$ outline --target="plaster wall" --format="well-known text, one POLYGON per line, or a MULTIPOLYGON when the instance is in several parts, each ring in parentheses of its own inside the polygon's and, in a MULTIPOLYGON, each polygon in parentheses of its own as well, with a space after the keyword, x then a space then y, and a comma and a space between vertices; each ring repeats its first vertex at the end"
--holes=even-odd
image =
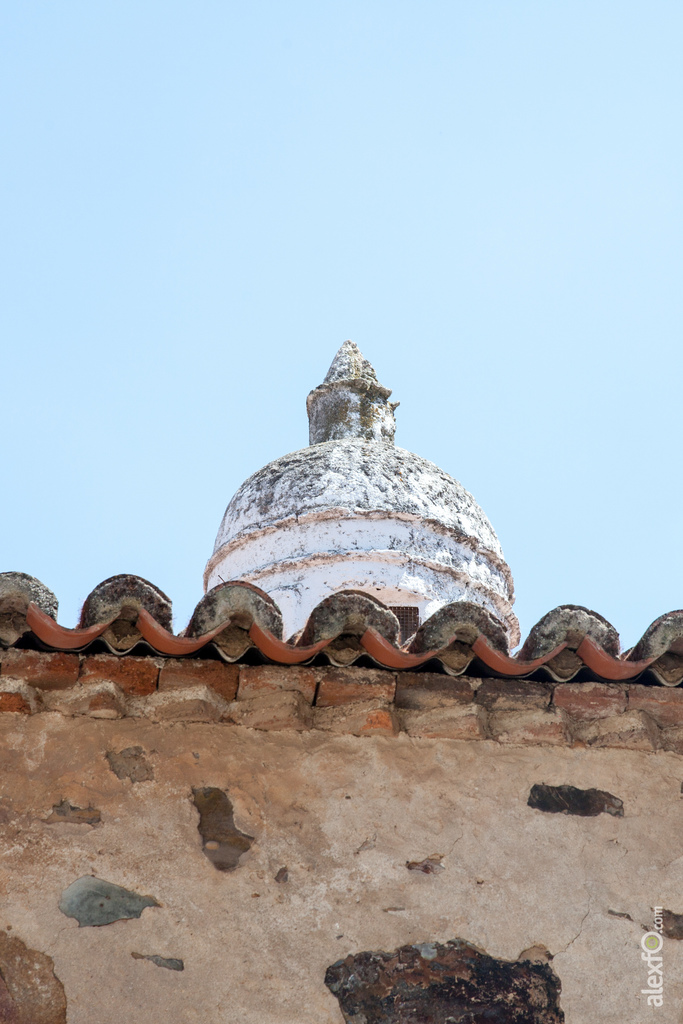
POLYGON ((561 1004, 569 1024, 679 1023, 683 1001, 683 942, 664 940, 665 1002, 661 1010, 648 1008, 640 992, 648 980, 639 942, 657 904, 683 913, 683 759, 674 753, 536 746, 508 748, 495 743, 287 732, 266 733, 227 724, 155 723, 141 719, 99 720, 46 713, 33 716, 4 715, 0 719, 1 927, 50 958, 66 992, 68 1024, 176 1024, 343 1024, 338 1002, 324 985, 325 968, 351 953, 463 938, 499 958, 513 959, 532 946, 546 946, 562 985, 561 1004), (83 875, 93 875, 157 900, 136 919, 82 929, 58 907, 62 891, 83 875), (222 789, 233 803, 236 826, 255 840, 233 872, 218 872, 203 851, 192 789, 211 786, 222 789), (537 783, 605 789, 624 801, 624 816, 577 817, 544 813, 526 806, 530 788, 537 783), (154 776, 137 782, 115 776, 105 754, 133 746, 141 746, 154 776), (100 824, 46 823, 53 806, 64 800, 101 811, 100 824), (132 957, 132 953, 183 959, 184 970, 178 973, 132 957), (405 865, 437 854, 443 869, 428 875, 405 865))

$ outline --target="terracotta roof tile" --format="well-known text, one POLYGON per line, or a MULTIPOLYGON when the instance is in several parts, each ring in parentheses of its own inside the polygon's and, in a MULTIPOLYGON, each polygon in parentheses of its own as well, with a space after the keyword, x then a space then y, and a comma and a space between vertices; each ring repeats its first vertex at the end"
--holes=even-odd
POLYGON ((425 670, 479 676, 613 682, 632 680, 674 686, 683 681, 683 611, 670 612, 655 621, 632 650, 620 656, 618 633, 601 615, 579 606, 564 605, 550 612, 535 625, 517 656, 508 655, 503 627, 479 606, 464 601, 443 607, 423 623, 408 649, 399 647, 396 617, 376 599, 356 592, 342 592, 325 599, 312 612, 300 637, 286 643, 282 638, 282 616, 272 599, 258 588, 238 581, 221 584, 201 599, 185 632, 175 636, 170 630, 171 601, 147 580, 128 575, 113 577, 98 586, 86 600, 79 628, 69 629, 55 622, 57 600, 39 581, 20 573, 0 574, 0 646, 124 655, 209 656, 230 663, 244 660, 301 666, 311 662, 338 665, 356 664, 398 671, 425 670))

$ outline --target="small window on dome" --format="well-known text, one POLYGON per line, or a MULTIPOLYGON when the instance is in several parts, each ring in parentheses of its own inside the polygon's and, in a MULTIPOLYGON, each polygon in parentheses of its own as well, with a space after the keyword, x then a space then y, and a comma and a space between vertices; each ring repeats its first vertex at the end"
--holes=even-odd
POLYGON ((412 606, 389 606, 389 610, 393 612, 398 619, 400 628, 399 635, 399 643, 402 644, 417 631, 419 624, 419 611, 418 607, 412 606))

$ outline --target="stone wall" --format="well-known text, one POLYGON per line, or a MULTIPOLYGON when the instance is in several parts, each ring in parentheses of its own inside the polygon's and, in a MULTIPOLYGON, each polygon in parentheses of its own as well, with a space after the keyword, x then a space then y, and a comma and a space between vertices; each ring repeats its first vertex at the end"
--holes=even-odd
POLYGON ((589 1024, 680 1022, 683 994, 683 860, 679 690, 634 685, 556 684, 350 669, 225 665, 216 661, 55 654, 16 650, 3 654, 0 688, 1 850, 0 1019, 22 1024, 118 1024, 122 1020, 152 1024, 326 1024, 457 1020, 589 1024), (646 1004, 647 970, 639 943, 658 906, 664 908, 664 1006, 653 1009, 646 1004))

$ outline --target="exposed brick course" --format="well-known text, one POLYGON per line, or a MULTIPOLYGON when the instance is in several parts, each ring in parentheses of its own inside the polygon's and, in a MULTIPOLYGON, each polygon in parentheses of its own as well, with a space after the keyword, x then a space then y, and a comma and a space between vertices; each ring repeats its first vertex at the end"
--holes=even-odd
POLYGON ((122 717, 125 713, 125 705, 121 699, 120 694, 109 692, 102 690, 91 697, 88 703, 88 712, 91 717, 107 719, 116 719, 122 717))
POLYGON ((7 712, 27 714, 31 714, 31 707, 28 701, 18 692, 0 692, 0 712, 7 712))
POLYGON ((665 728, 660 735, 660 747, 661 749, 683 755, 683 726, 675 726, 673 727, 665 728))
POLYGON ((79 655, 61 652, 45 652, 13 649, 3 653, 1 675, 19 677, 32 686, 45 690, 69 688, 75 684, 79 675, 79 655))
POLYGON ((85 686, 78 685, 68 690, 49 691, 44 694, 43 703, 46 710, 56 711, 64 715, 75 716, 83 715, 100 718, 113 719, 124 717, 128 712, 126 698, 118 686, 109 680, 96 680, 85 686))
POLYGON ((0 712, 5 712, 25 714, 32 714, 41 709, 40 704, 40 698, 35 689, 21 679, 5 676, 0 678, 0 712))
POLYGON ((533 708, 527 710, 513 711, 496 711, 489 716, 489 728, 493 737, 503 743, 528 745, 540 743, 556 745, 566 745, 570 740, 570 734, 567 722, 563 712, 555 708, 544 710, 533 708))
POLYGON ((130 702, 135 705, 136 712, 157 721, 218 722, 225 716, 229 705, 208 686, 199 685, 194 687, 176 688, 162 693, 157 692, 145 699, 135 699, 130 702))
POLYGON ((103 654, 85 657, 81 666, 79 681, 85 685, 98 681, 107 680, 116 684, 124 693, 136 696, 142 696, 154 693, 157 687, 159 669, 155 658, 125 657, 103 654))
POLYGON ((493 711, 518 710, 529 708, 536 708, 543 709, 548 707, 551 697, 551 692, 550 688, 542 684, 526 680, 513 680, 494 678, 488 678, 481 681, 476 693, 476 702, 493 711))
POLYGON ((398 708, 420 710, 436 708, 456 702, 471 703, 474 698, 473 686, 480 682, 464 676, 452 677, 444 674, 426 673, 398 673, 396 679, 395 703, 398 708))
POLYGON ((583 723, 575 729, 575 738, 592 747, 612 747, 650 751, 659 748, 659 730, 653 720, 642 711, 631 710, 622 714, 583 723))
POLYGON ((660 726, 668 726, 683 725, 683 689, 677 688, 646 686, 635 684, 629 687, 628 704, 630 710, 637 710, 646 712, 660 726))
POLYGON ((232 701, 237 694, 240 668, 237 664, 227 664, 216 660, 184 658, 186 659, 168 659, 163 663, 159 673, 158 688, 160 692, 200 685, 207 685, 227 701, 232 701))
POLYGON ((683 755, 683 688, 619 683, 542 683, 528 680, 458 676, 427 672, 398 672, 360 667, 252 665, 227 664, 216 659, 139 657, 106 654, 90 655, 15 649, 0 652, 0 712, 23 713, 46 711, 106 718, 145 716, 157 720, 226 722, 264 730, 316 728, 337 733, 395 735, 401 730, 414 737, 453 739, 490 739, 509 744, 570 744, 654 751, 661 748, 683 755))
POLYGON ((627 709, 627 687, 600 683, 586 683, 580 684, 570 683, 557 685, 553 693, 553 704, 562 709, 575 721, 585 721, 620 714, 627 709))
POLYGON ((276 693, 284 691, 298 691, 308 703, 312 704, 315 696, 317 681, 315 670, 305 667, 293 666, 289 667, 283 672, 281 667, 268 665, 258 666, 243 666, 239 666, 239 689, 237 695, 239 700, 255 698, 270 693, 276 693))
POLYGON ((355 668, 324 668, 319 670, 320 679, 316 701, 316 706, 323 708, 340 706, 366 700, 381 700, 393 703, 396 690, 396 680, 394 675, 383 670, 359 669, 355 668))
POLYGON ((315 727, 326 731, 351 734, 359 736, 366 735, 397 735, 400 729, 398 717, 392 705, 382 700, 373 700, 350 704, 317 708, 315 714, 315 727))
POLYGON ((312 724, 313 712, 306 698, 297 690, 280 690, 282 691, 264 693, 257 697, 235 701, 230 707, 226 720, 255 729, 270 731, 290 729, 300 731, 309 729, 312 724))
POLYGON ((399 718, 402 729, 410 736, 426 738, 442 738, 472 740, 486 738, 486 711, 481 707, 471 703, 420 710, 407 710, 399 712, 399 718))

